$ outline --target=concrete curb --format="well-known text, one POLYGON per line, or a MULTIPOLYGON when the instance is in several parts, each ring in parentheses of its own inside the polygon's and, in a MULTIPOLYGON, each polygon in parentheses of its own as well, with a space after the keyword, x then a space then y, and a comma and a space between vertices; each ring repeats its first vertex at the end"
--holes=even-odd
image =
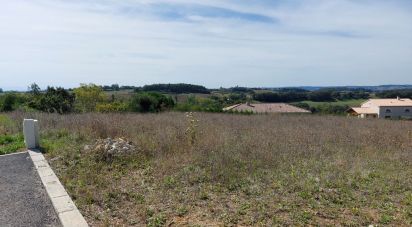
POLYGON ((29 150, 28 152, 40 177, 43 184, 50 198, 54 208, 57 213, 61 223, 63 227, 84 227, 89 226, 79 211, 74 203, 53 171, 47 162, 42 153, 35 151, 29 150))
POLYGON ((0 155, 0 157, 13 155, 25 153, 28 151, 20 151, 22 152, 17 152, 6 154, 4 154, 0 155))

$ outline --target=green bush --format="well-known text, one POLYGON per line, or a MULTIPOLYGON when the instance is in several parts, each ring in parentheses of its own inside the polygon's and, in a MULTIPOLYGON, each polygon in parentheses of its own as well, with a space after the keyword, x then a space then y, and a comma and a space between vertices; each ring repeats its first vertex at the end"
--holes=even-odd
POLYGON ((127 111, 128 107, 126 103, 120 102, 114 102, 112 103, 100 103, 96 105, 96 111, 99 112, 104 112, 102 113, 111 112, 122 112, 127 111))
POLYGON ((96 106, 100 103, 102 103, 105 99, 106 98, 103 90, 102 87, 98 86, 94 84, 80 84, 82 85, 78 88, 74 89, 75 99, 75 105, 77 110, 81 112, 91 112, 96 110, 96 106))
POLYGON ((11 93, 0 96, 0 111, 10 111, 14 110, 15 107, 17 102, 17 96, 15 94, 11 93))
POLYGON ((174 107, 175 103, 173 99, 169 96, 158 93, 152 92, 142 92, 134 95, 132 99, 130 100, 129 107, 131 111, 138 112, 158 112, 170 109, 174 107))
POLYGON ((29 101, 28 106, 34 109, 50 113, 57 113, 61 114, 71 112, 73 109, 74 99, 74 95, 70 93, 63 88, 60 87, 56 88, 52 87, 48 87, 45 93, 32 92, 31 96, 31 100, 29 101))
POLYGON ((313 107, 312 110, 315 113, 327 114, 342 115, 346 113, 346 109, 347 111, 350 107, 346 105, 339 105, 327 104, 323 104, 316 107, 313 107))
POLYGON ((219 100, 207 98, 202 98, 193 96, 189 96, 186 102, 176 104, 175 110, 180 111, 187 111, 185 112, 192 111, 215 112, 221 112, 223 107, 219 100))

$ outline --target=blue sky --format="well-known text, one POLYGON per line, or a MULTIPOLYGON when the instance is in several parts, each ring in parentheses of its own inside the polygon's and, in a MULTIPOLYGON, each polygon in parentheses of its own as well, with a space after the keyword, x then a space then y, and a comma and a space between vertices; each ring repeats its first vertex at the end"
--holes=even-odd
POLYGON ((412 1, 406 0, 232 0, 204 0, 200 1, 178 0, 18 0, 0 0, 0 87, 8 89, 25 89, 31 82, 36 82, 41 86, 49 85, 71 87, 84 83, 135 85, 182 82, 200 84, 213 88, 236 86, 272 87, 276 86, 412 84, 412 1))

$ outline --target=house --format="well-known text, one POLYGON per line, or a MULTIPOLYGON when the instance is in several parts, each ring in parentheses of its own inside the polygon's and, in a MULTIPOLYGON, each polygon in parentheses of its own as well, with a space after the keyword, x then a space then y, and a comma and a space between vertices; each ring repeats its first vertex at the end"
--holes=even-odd
POLYGON ((245 112, 262 113, 311 113, 310 111, 290 105, 283 103, 261 103, 257 104, 246 103, 242 104, 238 104, 224 108, 223 111, 245 112))
POLYGON ((377 118, 408 118, 412 119, 412 100, 407 98, 403 99, 399 97, 395 99, 371 99, 361 104, 361 107, 355 107, 351 108, 347 111, 350 115, 357 116, 361 118, 370 118, 368 117, 377 118))

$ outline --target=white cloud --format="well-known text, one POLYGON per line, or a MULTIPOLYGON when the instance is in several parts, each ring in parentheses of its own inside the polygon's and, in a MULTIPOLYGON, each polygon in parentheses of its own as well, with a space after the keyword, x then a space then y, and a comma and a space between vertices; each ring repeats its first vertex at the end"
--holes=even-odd
POLYGON ((24 87, 35 81, 42 85, 75 86, 82 82, 93 82, 101 84, 115 83, 140 85, 161 82, 189 82, 213 87, 238 85, 253 86, 325 85, 403 83, 412 83, 412 43, 412 17, 410 5, 400 0, 389 3, 384 1, 320 0, 281 1, 276 4, 260 1, 206 0, 201 2, 185 0, 167 1, 149 1, 145 0, 111 1, 17 0, 1 2, 0 11, 0 79, 0 87, 24 87), (265 18, 273 18, 272 22, 265 18))

